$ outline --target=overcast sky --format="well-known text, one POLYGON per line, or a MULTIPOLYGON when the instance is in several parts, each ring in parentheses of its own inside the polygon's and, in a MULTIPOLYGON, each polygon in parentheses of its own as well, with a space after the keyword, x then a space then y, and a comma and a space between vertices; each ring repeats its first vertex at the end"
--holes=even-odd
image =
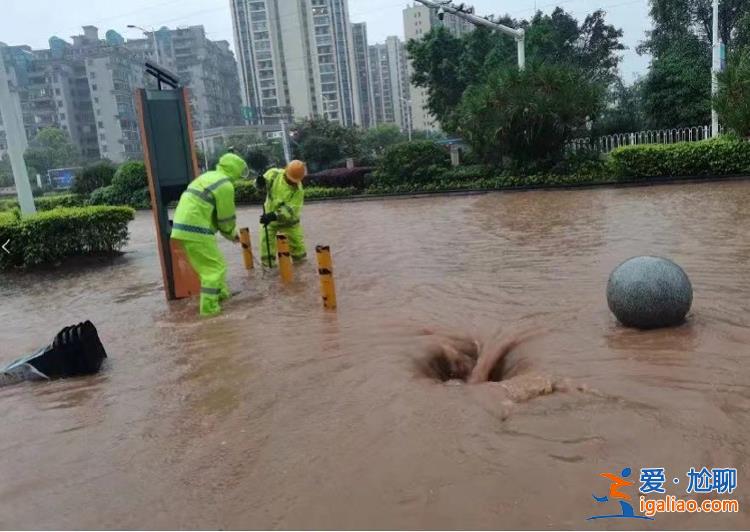
MULTIPOLYGON (((0 0, 3 9, 0 18, 0 41, 13 45, 28 44, 35 48, 46 48, 49 37, 54 35, 68 40, 70 36, 81 32, 80 27, 84 25, 99 26, 102 35, 107 29, 114 29, 128 38, 140 37, 139 31, 126 29, 127 23, 149 28, 165 25, 171 28, 203 23, 211 39, 225 39, 233 43, 229 0, 81 0, 0 0)), ((647 71, 648 58, 637 56, 635 49, 649 27, 648 0, 529 0, 462 0, 469 5, 474 5, 478 15, 510 13, 514 18, 530 18, 537 7, 547 13, 559 5, 580 19, 600 7, 608 13, 607 20, 624 30, 624 42, 630 49, 625 52, 622 68, 626 81, 631 81, 635 75, 647 71)), ((402 10, 407 4, 407 0, 349 0, 351 22, 367 22, 369 43, 381 42, 389 35, 403 36, 402 10)))

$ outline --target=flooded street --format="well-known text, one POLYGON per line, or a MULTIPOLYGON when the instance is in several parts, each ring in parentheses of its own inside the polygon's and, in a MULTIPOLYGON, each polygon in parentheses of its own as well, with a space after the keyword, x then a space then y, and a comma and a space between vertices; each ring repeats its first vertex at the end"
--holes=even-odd
MULTIPOLYGON (((244 271, 240 249, 222 240, 232 289, 241 291, 216 319, 198 319, 197 301, 165 302, 151 213, 137 213, 125 255, 104 264, 49 274, 3 277, 0 289, 0 353, 6 362, 48 343, 61 327, 88 319, 94 321, 110 357, 98 377, 0 388, 0 528, 650 528, 750 528, 750 316, 750 181, 618 189, 514 193, 307 205, 302 216, 311 260, 296 267, 294 285, 282 287, 276 272, 244 271), (598 474, 633 467, 636 486, 629 489, 637 512, 638 469, 664 466, 668 478, 684 478, 679 487, 667 484, 667 493, 685 498, 686 471, 703 467, 737 467, 740 514, 658 514, 655 521, 584 521, 591 515, 620 512, 617 503, 597 504, 591 497, 606 495, 610 484, 598 474), (675 329, 640 333, 620 328, 608 310, 604 292, 609 274, 623 259, 642 254, 663 255, 679 263, 691 278, 696 296, 687 325, 675 329), (539 333, 508 355, 502 381, 471 385, 439 382, 425 373, 420 363, 441 334, 464 335, 488 346, 505 332, 531 329, 539 333), (331 244, 340 307, 336 314, 321 309, 314 244, 331 244)), ((240 225, 250 225, 257 257, 259 208, 239 211, 240 225)))

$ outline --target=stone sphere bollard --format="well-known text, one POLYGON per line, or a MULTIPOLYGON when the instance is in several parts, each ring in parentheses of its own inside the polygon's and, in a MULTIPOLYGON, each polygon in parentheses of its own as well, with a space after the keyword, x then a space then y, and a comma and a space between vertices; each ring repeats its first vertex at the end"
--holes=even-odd
POLYGON ((649 256, 638 256, 630 259, 619 265, 610 276, 607 288, 607 300, 609 308, 623 325, 640 329, 650 329, 674 326, 682 323, 691 307, 693 296, 692 285, 687 275, 681 267, 668 259, 649 256))

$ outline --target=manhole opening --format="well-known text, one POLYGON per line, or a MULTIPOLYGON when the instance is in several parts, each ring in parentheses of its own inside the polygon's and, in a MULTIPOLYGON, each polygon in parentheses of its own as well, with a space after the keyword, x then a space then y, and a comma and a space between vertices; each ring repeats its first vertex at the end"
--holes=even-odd
POLYGON ((475 376, 472 380, 472 374, 477 365, 479 354, 479 346, 473 342, 469 344, 459 346, 447 345, 431 346, 419 364, 421 372, 426 376, 439 382, 457 381, 470 382, 474 384, 485 382, 499 382, 503 380, 504 370, 504 357, 499 357, 492 365, 489 372, 479 372, 484 374, 480 379, 475 376))

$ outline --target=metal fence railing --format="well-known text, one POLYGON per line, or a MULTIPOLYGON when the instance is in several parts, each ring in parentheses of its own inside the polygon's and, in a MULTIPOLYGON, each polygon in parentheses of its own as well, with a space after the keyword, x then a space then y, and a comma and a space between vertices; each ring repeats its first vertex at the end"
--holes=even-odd
POLYGON ((638 132, 614 134, 591 138, 580 138, 572 140, 568 145, 573 151, 586 150, 593 150, 602 153, 607 153, 619 147, 624 146, 646 144, 670 144, 680 142, 692 142, 712 138, 712 129, 711 125, 660 130, 651 130, 638 132))

